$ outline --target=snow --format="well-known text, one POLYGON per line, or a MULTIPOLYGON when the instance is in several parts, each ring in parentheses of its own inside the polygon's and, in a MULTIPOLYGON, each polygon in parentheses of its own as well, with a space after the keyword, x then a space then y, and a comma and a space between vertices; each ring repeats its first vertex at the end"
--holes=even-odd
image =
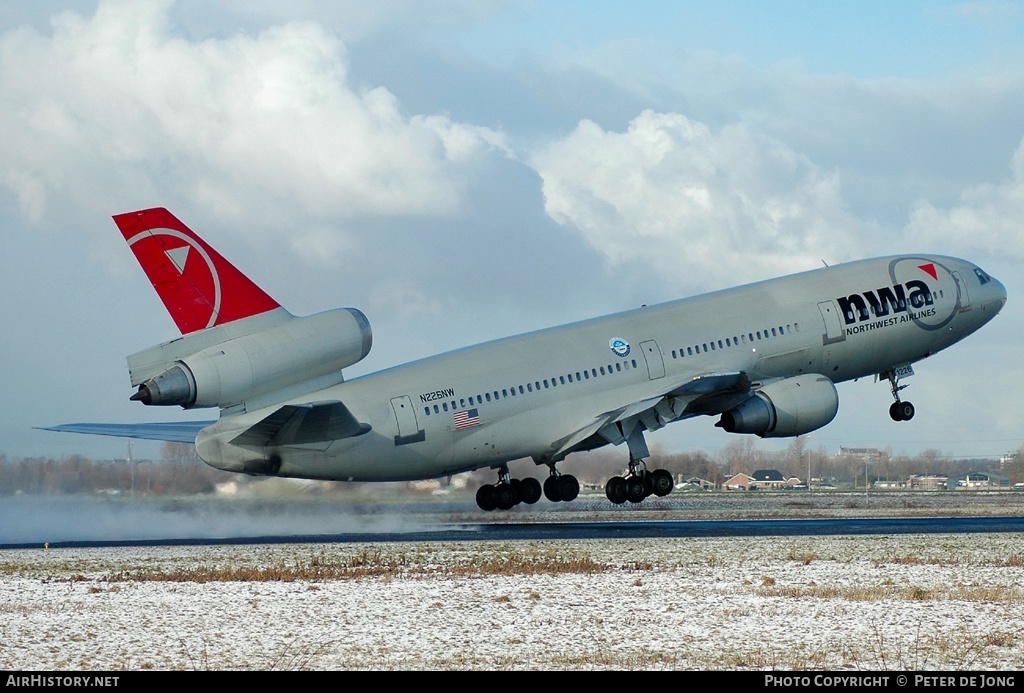
POLYGON ((0 667, 6 670, 453 670, 751 669, 762 670, 1024 670, 1024 635, 1020 611, 1024 600, 1024 555, 1018 534, 649 539, 606 541, 487 542, 29 549, 0 551, 0 667), (169 575, 198 568, 275 568, 288 579, 201 582, 140 579, 148 572, 169 575), (358 565, 384 566, 377 573, 319 578, 302 575, 303 565, 358 565))

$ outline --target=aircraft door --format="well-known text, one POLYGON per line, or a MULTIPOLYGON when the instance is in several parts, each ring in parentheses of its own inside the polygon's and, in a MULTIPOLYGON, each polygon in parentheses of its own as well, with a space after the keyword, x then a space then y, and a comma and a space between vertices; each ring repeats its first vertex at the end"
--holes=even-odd
POLYGON ((397 421, 398 433, 395 437, 395 446, 404 445, 425 440, 425 431, 419 428, 414 408, 410 396, 399 396, 391 399, 391 404, 397 421))
POLYGON ((952 274, 956 282, 958 288, 960 304, 960 311, 969 310, 971 306, 971 301, 966 283, 959 272, 955 271, 952 274))
POLYGON ((839 342, 845 340, 845 334, 838 309, 833 300, 818 302, 818 307, 824 322, 825 331, 823 334, 823 345, 827 345, 839 342))
POLYGON ((650 340, 639 343, 646 362, 649 374, 649 379, 654 380, 664 377, 666 372, 662 353, 655 340, 650 340))

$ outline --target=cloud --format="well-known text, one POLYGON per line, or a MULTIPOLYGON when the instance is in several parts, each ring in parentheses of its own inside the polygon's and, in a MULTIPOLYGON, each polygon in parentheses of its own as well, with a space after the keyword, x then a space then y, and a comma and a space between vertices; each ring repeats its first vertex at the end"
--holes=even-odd
POLYGON ((92 18, 68 12, 54 18, 50 35, 24 26, 0 36, 0 146, 0 181, 16 198, 22 215, 36 222, 63 204, 101 208, 104 214, 123 205, 176 202, 200 206, 222 217, 261 224, 282 223, 297 211, 322 221, 364 216, 448 216, 458 213, 474 163, 480 156, 508 155, 501 133, 456 122, 442 115, 406 116, 395 96, 383 87, 356 88, 348 83, 346 46, 318 23, 292 22, 249 34, 194 41, 177 34, 169 19, 168 3, 101 2, 92 18))
POLYGON ((1010 179, 998 184, 985 183, 969 187, 960 194, 960 205, 945 209, 940 209, 926 200, 919 200, 913 205, 905 234, 919 243, 938 244, 951 251, 982 250, 997 256, 1006 256, 1024 260, 1024 138, 1012 158, 1010 179))
POLYGON ((612 266, 638 261, 654 269, 666 280, 721 283, 741 265, 746 277, 764 277, 819 266, 822 258, 833 261, 859 256, 858 243, 871 229, 848 214, 841 199, 839 175, 823 171, 779 142, 757 135, 742 125, 728 126, 717 132, 680 114, 644 111, 622 133, 608 132, 591 121, 581 121, 573 133, 538 152, 531 160, 543 179, 546 212, 558 223, 573 226, 612 266))

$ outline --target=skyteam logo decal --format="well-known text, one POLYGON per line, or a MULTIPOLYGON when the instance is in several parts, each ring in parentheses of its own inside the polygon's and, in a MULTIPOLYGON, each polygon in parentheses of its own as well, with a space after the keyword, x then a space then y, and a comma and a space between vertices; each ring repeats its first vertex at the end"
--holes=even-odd
POLYGON ((620 357, 625 358, 630 354, 631 348, 629 343, 625 340, 621 338, 612 338, 609 342, 609 347, 613 353, 620 357))

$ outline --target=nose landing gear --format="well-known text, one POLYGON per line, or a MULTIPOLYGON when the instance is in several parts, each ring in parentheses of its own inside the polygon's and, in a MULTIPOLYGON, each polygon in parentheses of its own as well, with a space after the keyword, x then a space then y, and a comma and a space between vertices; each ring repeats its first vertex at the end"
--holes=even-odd
POLYGON ((910 401, 900 401, 899 392, 907 387, 907 385, 899 385, 899 378, 894 370, 890 370, 884 374, 890 384, 892 395, 895 401, 889 408, 889 414, 892 420, 898 422, 911 420, 915 414, 915 407, 910 401))

